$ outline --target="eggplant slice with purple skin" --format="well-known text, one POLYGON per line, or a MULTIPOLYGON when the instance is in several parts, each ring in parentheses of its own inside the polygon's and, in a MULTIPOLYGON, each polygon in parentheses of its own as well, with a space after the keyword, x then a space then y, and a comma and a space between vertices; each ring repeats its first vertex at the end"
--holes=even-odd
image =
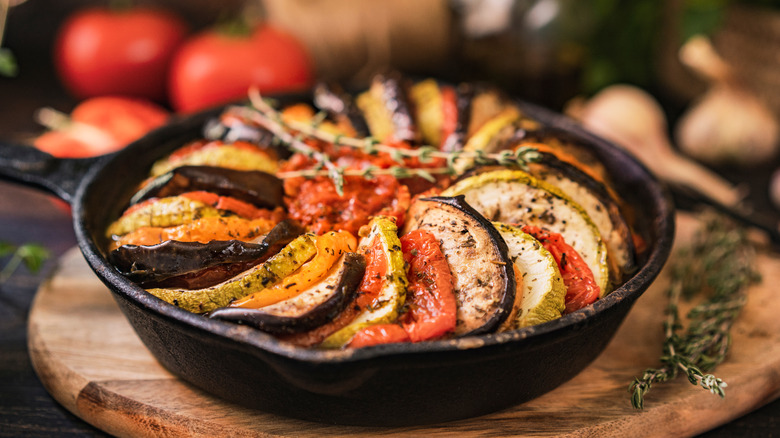
POLYGON ((261 243, 253 243, 234 240, 226 241, 213 241, 208 243, 169 241, 147 246, 124 245, 109 253, 109 261, 124 275, 134 282, 145 287, 182 287, 188 289, 199 289, 217 284, 263 262, 275 254, 294 239, 305 232, 303 227, 291 220, 282 220, 263 239, 261 243))
POLYGON ((131 199, 130 204, 135 204, 154 197, 168 197, 194 191, 207 191, 222 196, 229 196, 252 204, 258 207, 271 209, 284 205, 284 191, 283 182, 274 175, 259 171, 245 171, 213 166, 188 166, 178 167, 155 178, 138 191, 131 199))
POLYGON ((389 136, 394 140, 407 142, 414 145, 419 145, 421 138, 416 126, 415 121, 405 89, 405 82, 403 76, 397 73, 390 73, 382 75, 377 75, 372 82, 369 90, 359 95, 356 100, 357 105, 363 113, 373 137, 380 141, 386 141, 389 136))
POLYGON ((273 334, 289 334, 303 332, 317 327, 328 322, 338 315, 353 298, 362 280, 366 266, 365 256, 357 253, 346 253, 336 263, 326 278, 292 298, 258 309, 248 309, 236 307, 226 307, 215 310, 210 314, 210 318, 230 321, 251 326, 273 334))
POLYGON ((326 112, 330 118, 337 120, 341 118, 347 120, 355 131, 358 138, 369 137, 369 129, 365 119, 362 113, 357 107, 351 95, 345 92, 339 85, 335 84, 318 83, 314 88, 313 97, 314 103, 317 108, 326 112))
POLYGON ((463 196, 424 198, 417 200, 410 207, 403 235, 415 229, 423 229, 430 232, 438 239, 453 276, 454 289, 458 306, 455 336, 461 336, 488 333, 498 328, 510 314, 515 301, 516 283, 512 262, 509 258, 507 245, 493 225, 484 217, 466 203, 463 196))
MULTIPOLYGON (((289 149, 280 144, 273 133, 263 127, 251 122, 245 121, 241 121, 240 116, 236 115, 235 119, 227 125, 222 118, 212 118, 205 123, 203 130, 203 137, 210 140, 220 140, 226 143, 233 143, 238 141, 242 141, 270 148, 281 159, 287 159, 293 154, 289 149)), ((230 114, 233 107, 227 109, 223 116, 230 114)))

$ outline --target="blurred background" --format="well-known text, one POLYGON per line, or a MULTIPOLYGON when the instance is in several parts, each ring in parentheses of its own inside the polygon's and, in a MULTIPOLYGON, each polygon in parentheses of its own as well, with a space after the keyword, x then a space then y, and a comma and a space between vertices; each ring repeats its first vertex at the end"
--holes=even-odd
MULTIPOLYGON (((237 27, 247 35, 260 23, 280 31, 300 42, 309 63, 304 65, 256 45, 258 63, 282 73, 286 63, 309 72, 299 85, 317 80, 337 80, 351 87, 363 87, 374 73, 393 68, 414 76, 433 76, 449 81, 478 80, 491 82, 520 97, 582 118, 582 104, 612 84, 629 84, 649 93, 663 111, 665 136, 675 149, 739 183, 749 174, 751 185, 761 189, 746 195, 754 207, 777 211, 771 200, 771 176, 778 164, 778 119, 780 101, 780 3, 775 0, 596 0, 585 2, 574 0, 327 0, 183 1, 0 0, 6 15, 0 67, 11 58, 12 74, 0 77, 0 133, 4 139, 34 143, 41 133, 67 125, 58 115, 66 115, 86 99, 103 94, 136 95, 169 113, 188 112, 223 101, 239 98, 242 92, 224 90, 224 84, 249 67, 236 42, 218 46, 194 41, 205 32, 236 35, 237 27), (94 58, 107 59, 95 48, 90 56, 85 34, 110 40, 102 50, 121 52, 131 39, 101 35, 122 32, 122 13, 147 7, 168 11, 183 28, 171 31, 171 21, 145 30, 151 44, 168 45, 158 61, 167 72, 157 80, 164 92, 128 92, 110 84, 99 90, 82 83, 99 81, 94 58), (192 58, 217 51, 231 52, 232 58, 214 62, 232 65, 209 77, 200 77, 194 60, 184 67, 170 64, 186 47, 192 58), (708 38, 686 57, 681 51, 694 35, 708 38), (113 17, 77 16, 96 9, 112 11, 113 17), (54 108, 60 114, 38 113, 42 107, 54 108)), ((107 75, 124 82, 139 75, 131 69, 119 69, 107 75)), ((71 146, 58 144, 59 138, 42 140, 53 154, 71 146)), ((285 85, 269 81, 270 91, 285 85)))

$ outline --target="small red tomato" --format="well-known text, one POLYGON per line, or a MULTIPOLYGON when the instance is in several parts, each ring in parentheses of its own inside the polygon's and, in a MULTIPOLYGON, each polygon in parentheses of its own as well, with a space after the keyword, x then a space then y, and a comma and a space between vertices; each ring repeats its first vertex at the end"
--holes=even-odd
POLYGON ((55 49, 55 64, 60 77, 64 84, 76 97, 83 98, 104 95, 125 95, 146 98, 161 102, 166 98, 166 80, 171 58, 176 49, 186 38, 187 28, 184 22, 176 16, 163 10, 142 8, 138 7, 125 10, 113 10, 101 8, 91 8, 77 12, 66 19, 56 38, 55 49))
POLYGON ((166 110, 146 100, 111 96, 103 96, 88 99, 80 103, 71 113, 70 122, 62 126, 51 126, 52 130, 45 133, 35 139, 34 144, 37 148, 58 157, 76 158, 100 155, 116 151, 142 136, 151 130, 165 123, 169 115, 166 110))
POLYGON ((169 81, 170 101, 174 109, 180 112, 190 112, 246 97, 249 86, 256 85, 260 91, 265 93, 303 90, 311 86, 314 77, 312 62, 304 46, 294 36, 268 25, 263 25, 246 35, 234 35, 211 30, 202 33, 187 41, 178 51, 171 66, 169 81))

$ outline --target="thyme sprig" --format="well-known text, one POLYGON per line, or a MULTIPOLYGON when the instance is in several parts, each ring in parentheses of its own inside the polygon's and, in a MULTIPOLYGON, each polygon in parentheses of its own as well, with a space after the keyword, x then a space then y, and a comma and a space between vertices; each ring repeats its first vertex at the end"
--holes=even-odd
POLYGON ((319 169, 282 172, 277 175, 281 178, 329 176, 333 179, 338 193, 343 194, 343 175, 355 175, 369 178, 376 175, 385 174, 403 178, 418 176, 432 181, 435 174, 454 175, 460 174, 472 165, 497 165, 527 168, 528 163, 538 161, 539 155, 534 147, 521 147, 514 150, 506 150, 495 153, 486 153, 480 150, 474 151, 465 151, 443 152, 430 145, 424 145, 414 149, 405 149, 382 143, 373 137, 355 138, 321 129, 320 125, 324 118, 325 113, 318 113, 313 121, 305 122, 283 119, 281 113, 264 100, 256 88, 249 90, 249 96, 252 107, 235 108, 236 114, 257 123, 270 131, 284 144, 289 146, 292 151, 299 152, 320 162, 327 170, 319 169), (335 166, 328 155, 313 148, 290 133, 295 132, 300 136, 312 138, 338 146, 350 147, 370 155, 386 153, 399 165, 384 169, 379 169, 373 166, 358 170, 335 166), (436 159, 443 159, 445 163, 443 167, 413 168, 406 167, 404 159, 417 158, 420 163, 429 163, 436 159))
POLYGON ((29 243, 17 246, 6 242, 0 241, 0 257, 11 256, 10 258, 0 270, 0 285, 6 282, 22 263, 30 272, 34 273, 40 270, 45 260, 50 257, 50 252, 46 248, 39 244, 29 243))
POLYGON ((724 398, 727 383, 709 372, 725 360, 731 341, 730 330, 746 301, 747 287, 761 280, 754 268, 754 247, 748 239, 745 231, 725 217, 712 212, 702 214, 703 224, 690 247, 684 248, 678 252, 677 263, 671 271, 671 282, 667 290, 668 302, 665 311, 666 317, 664 323, 665 339, 660 367, 647 369, 641 378, 635 378, 629 387, 633 408, 643 409, 644 397, 654 383, 663 382, 673 379, 681 372, 685 374, 691 384, 700 386, 714 394, 724 398), (687 329, 682 334, 683 324, 679 312, 680 298, 689 300, 704 295, 704 300, 687 312, 687 329))

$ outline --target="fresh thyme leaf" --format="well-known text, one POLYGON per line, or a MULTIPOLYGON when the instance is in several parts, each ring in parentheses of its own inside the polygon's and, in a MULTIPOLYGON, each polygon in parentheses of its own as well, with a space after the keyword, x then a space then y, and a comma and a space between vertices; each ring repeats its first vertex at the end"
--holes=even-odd
POLYGON ((29 243, 17 247, 6 242, 0 242, 0 256, 12 255, 0 271, 0 284, 4 283, 17 269, 22 262, 28 270, 33 273, 39 271, 42 266, 44 261, 50 256, 50 252, 44 247, 38 244, 29 243))
POLYGON ((635 378, 629 387, 632 406, 637 409, 643 409, 644 397, 654 383, 659 383, 675 378, 680 371, 684 372, 690 383, 701 387, 720 397, 725 397, 726 382, 711 374, 706 374, 725 360, 731 341, 730 330, 746 301, 747 288, 761 279, 754 267, 754 248, 743 229, 726 217, 712 212, 704 212, 701 217, 703 224, 691 245, 678 251, 678 263, 672 267, 670 284, 667 290, 668 302, 665 312, 664 328, 666 337, 661 358, 661 368, 647 369, 641 379, 635 378), (701 297, 702 301, 687 313, 687 331, 680 333, 683 327, 679 311, 680 298, 688 300, 701 297))
POLYGON ((39 271, 45 260, 49 258, 50 254, 49 250, 39 244, 28 243, 21 246, 17 249, 17 253, 22 260, 29 271, 34 273, 39 271))

